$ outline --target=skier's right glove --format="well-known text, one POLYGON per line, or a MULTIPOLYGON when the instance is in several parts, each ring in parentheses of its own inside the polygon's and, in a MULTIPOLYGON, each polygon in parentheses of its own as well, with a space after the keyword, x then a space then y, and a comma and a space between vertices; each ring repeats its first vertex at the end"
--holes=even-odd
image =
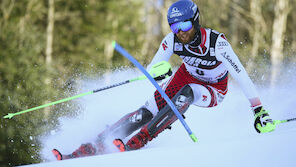
POLYGON ((274 123, 272 119, 270 117, 267 111, 261 106, 260 106, 253 109, 255 117, 254 127, 258 133, 263 133, 270 132, 274 131, 276 127, 276 123, 274 123))
POLYGON ((166 73, 154 78, 156 80, 154 81, 159 81, 164 79, 172 75, 172 71, 170 68, 169 71, 166 73))
POLYGON ((157 63, 153 65, 152 66, 150 70, 149 69, 149 74, 153 77, 154 77, 155 80, 158 81, 162 80, 172 75, 172 69, 170 64, 166 61, 162 61, 157 63))

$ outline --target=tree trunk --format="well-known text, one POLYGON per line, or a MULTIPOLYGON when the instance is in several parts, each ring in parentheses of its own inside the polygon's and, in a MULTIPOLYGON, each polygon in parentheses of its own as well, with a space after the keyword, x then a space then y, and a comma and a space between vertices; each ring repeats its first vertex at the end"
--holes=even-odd
POLYGON ((277 81, 277 77, 279 76, 281 67, 282 66, 283 56, 283 45, 285 30, 286 32, 287 17, 290 10, 288 4, 289 6, 289 1, 287 0, 276 0, 276 3, 274 8, 275 16, 273 24, 272 44, 271 49, 271 61, 272 65, 271 74, 271 87, 273 88, 275 85, 277 81))
POLYGON ((4 28, 6 23, 10 17, 11 13, 12 13, 12 9, 13 9, 15 4, 15 0, 11 0, 10 2, 6 1, 4 1, 0 2, 0 8, 2 12, 2 17, 4 18, 0 19, 0 34, 3 27, 4 28))
MULTIPOLYGON (((105 63, 106 65, 108 70, 110 70, 112 67, 112 60, 114 52, 114 49, 112 45, 112 41, 108 40, 105 41, 104 50, 105 59, 106 63, 105 63)), ((114 39, 116 38, 111 38, 114 39)))
POLYGON ((265 22, 262 13, 262 4, 261 0, 251 0, 250 3, 250 14, 253 20, 253 28, 251 33, 252 39, 252 47, 250 57, 250 59, 247 66, 248 71, 252 71, 255 65, 255 60, 258 55, 260 46, 261 42, 262 43, 264 36, 265 22))
POLYGON ((142 60, 149 63, 152 59, 155 53, 155 51, 158 47, 160 43, 161 38, 163 37, 162 28, 162 13, 161 11, 163 7, 164 1, 162 0, 148 0, 150 1, 145 1, 145 23, 146 27, 145 42, 142 51, 141 56, 142 54, 142 60))
MULTIPOLYGON (((54 9, 54 0, 48 0, 48 21, 46 33, 46 37, 47 41, 46 42, 45 59, 45 63, 47 67, 48 71, 51 71, 52 55, 53 49, 53 45, 54 27, 55 18, 54 14, 55 10, 54 9)), ((44 117, 47 118, 48 118, 50 112, 50 108, 45 108, 44 111, 44 117)), ((52 79, 49 77, 48 76, 45 80, 45 84, 49 85, 50 84, 52 79)), ((48 103, 50 101, 45 101, 45 103, 48 103)))
POLYGON ((52 60, 53 42, 53 38, 54 26, 54 0, 48 0, 49 5, 48 10, 48 17, 47 34, 47 38, 46 51, 45 55, 46 53, 46 64, 49 66, 51 64, 52 60))
MULTIPOLYGON (((237 12, 234 11, 230 13, 230 23, 229 27, 230 33, 228 34, 231 34, 231 38, 230 38, 232 46, 237 46, 238 44, 238 40, 239 42, 238 38, 239 34, 238 33, 238 25, 240 24, 239 21, 240 17, 237 12)), ((234 9, 234 4, 236 4, 240 1, 239 0, 235 0, 231 3, 230 7, 234 9)))

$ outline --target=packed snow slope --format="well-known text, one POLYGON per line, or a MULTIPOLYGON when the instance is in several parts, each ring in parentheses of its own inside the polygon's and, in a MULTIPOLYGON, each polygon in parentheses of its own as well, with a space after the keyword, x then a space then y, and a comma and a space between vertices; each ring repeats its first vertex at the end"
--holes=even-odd
MULTIPOLYGON (((160 166, 212 166, 239 167, 243 166, 250 167, 264 166, 273 167, 279 166, 288 167, 296 167, 296 121, 282 124, 278 126, 274 132, 265 134, 258 134, 253 127, 254 117, 248 102, 244 95, 235 82, 230 80, 228 93, 222 104, 213 108, 202 108, 195 106, 191 106, 185 114, 186 118, 185 120, 198 139, 197 144, 192 141, 179 121, 173 124, 172 130, 166 130, 140 150, 120 153, 111 144, 109 149, 115 153, 61 161, 56 161, 51 152, 52 148, 57 148, 63 153, 68 154, 75 150, 83 143, 92 142, 99 133, 108 125, 113 123, 127 113, 134 111, 144 104, 146 99, 150 97, 155 89, 149 81, 145 80, 132 83, 80 98, 74 102, 79 103, 82 108, 78 117, 72 118, 60 118, 60 127, 47 136, 40 139, 43 144, 42 157, 45 159, 43 163, 31 165, 33 167, 39 167, 48 166, 52 167, 113 166, 119 167, 160 166)), ((270 115, 273 119, 277 119, 281 120, 296 117, 296 109, 295 111, 296 98, 295 79, 290 79, 288 84, 283 84, 273 89, 258 85, 257 86, 260 96, 265 108, 270 111, 270 115)), ((97 80, 83 80, 80 92, 85 92, 130 79, 141 74, 133 70, 111 73, 97 80)))

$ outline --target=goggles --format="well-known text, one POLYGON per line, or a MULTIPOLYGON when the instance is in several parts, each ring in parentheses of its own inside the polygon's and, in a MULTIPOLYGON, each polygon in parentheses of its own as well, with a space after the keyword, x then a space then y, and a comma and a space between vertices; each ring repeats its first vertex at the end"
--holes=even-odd
POLYGON ((186 21, 182 22, 177 22, 170 25, 170 27, 173 33, 177 34, 179 31, 180 30, 184 32, 185 32, 189 31, 192 27, 192 22, 190 21, 186 21))

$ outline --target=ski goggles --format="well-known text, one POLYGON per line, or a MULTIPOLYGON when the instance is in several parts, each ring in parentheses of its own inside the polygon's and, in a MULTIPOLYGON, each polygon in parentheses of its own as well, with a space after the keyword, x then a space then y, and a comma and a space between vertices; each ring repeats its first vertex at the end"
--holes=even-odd
POLYGON ((182 22, 177 22, 170 25, 170 27, 173 33, 177 34, 179 31, 180 30, 184 32, 185 32, 189 31, 192 27, 192 22, 190 21, 186 21, 182 22))

